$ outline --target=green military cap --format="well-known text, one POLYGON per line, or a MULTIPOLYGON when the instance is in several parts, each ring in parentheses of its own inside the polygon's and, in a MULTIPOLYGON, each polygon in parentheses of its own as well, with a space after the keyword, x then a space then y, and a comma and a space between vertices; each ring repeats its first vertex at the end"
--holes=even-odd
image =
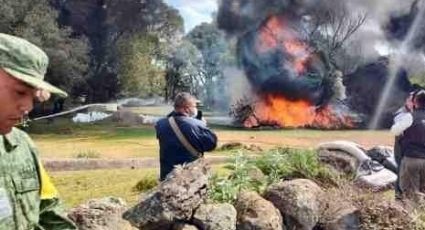
POLYGON ((35 88, 45 90, 49 92, 63 97, 67 97, 67 93, 45 81, 44 82, 44 77, 47 71, 49 60, 45 52, 35 45, 21 38, 1 33, 0 34, 0 68, 1 68, 14 77, 35 88))

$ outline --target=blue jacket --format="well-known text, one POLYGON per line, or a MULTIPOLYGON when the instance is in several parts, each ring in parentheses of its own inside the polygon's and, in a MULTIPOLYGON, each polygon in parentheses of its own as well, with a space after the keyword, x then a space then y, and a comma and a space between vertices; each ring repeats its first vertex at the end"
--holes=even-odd
POLYGON ((174 116, 177 124, 183 134, 193 147, 201 153, 215 149, 217 142, 217 136, 208 128, 204 122, 178 113, 173 112, 166 117, 160 120, 156 123, 155 127, 160 147, 160 179, 164 180, 168 173, 172 171, 176 165, 191 162, 197 159, 197 157, 193 156, 181 143, 170 126, 168 119, 169 116, 174 116))

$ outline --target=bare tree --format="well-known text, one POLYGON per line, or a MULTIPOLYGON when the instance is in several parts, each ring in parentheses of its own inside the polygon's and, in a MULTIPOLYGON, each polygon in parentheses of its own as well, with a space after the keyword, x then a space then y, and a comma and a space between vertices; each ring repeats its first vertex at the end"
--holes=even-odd
POLYGON ((325 52, 331 62, 334 64, 335 56, 342 47, 346 44, 349 39, 365 22, 367 18, 367 14, 363 13, 359 13, 354 15, 349 11, 343 1, 333 2, 332 7, 328 7, 325 10, 321 9, 314 11, 310 18, 308 30, 307 31, 309 40, 318 48, 325 52))
POLYGON ((255 113, 256 101, 252 99, 252 96, 245 95, 240 99, 235 102, 231 107, 229 115, 233 118, 235 123, 238 124, 244 124, 244 123, 247 119, 251 118, 255 119, 258 124, 261 120, 257 117, 255 113))

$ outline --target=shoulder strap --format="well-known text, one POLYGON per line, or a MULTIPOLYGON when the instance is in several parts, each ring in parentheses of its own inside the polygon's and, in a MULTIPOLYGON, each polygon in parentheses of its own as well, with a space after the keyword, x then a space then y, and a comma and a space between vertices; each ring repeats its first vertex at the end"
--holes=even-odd
POLYGON ((193 156, 197 157, 201 157, 203 155, 197 151, 188 141, 183 134, 178 126, 174 117, 172 116, 171 115, 168 119, 169 122, 174 132, 179 140, 183 145, 193 156))

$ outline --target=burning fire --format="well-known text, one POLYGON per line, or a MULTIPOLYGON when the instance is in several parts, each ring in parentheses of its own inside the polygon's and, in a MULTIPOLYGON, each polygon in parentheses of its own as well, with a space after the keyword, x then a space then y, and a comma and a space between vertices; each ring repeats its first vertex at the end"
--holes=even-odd
POLYGON ((269 52, 273 50, 277 49, 284 53, 288 55, 288 60, 291 64, 291 68, 299 75, 305 72, 305 65, 311 55, 309 47, 306 43, 299 39, 295 30, 288 26, 284 17, 272 16, 260 30, 259 35, 259 39, 257 43, 257 50, 261 53, 269 52))
POLYGON ((353 127, 353 122, 350 117, 338 115, 330 106, 326 106, 319 108, 317 108, 307 101, 303 100, 291 101, 281 96, 268 94, 263 99, 263 100, 257 103, 255 109, 255 114, 247 119, 244 124, 245 127, 253 127, 261 125, 269 125, 281 127, 311 127, 330 128, 353 127))
MULTIPOLYGON (((330 128, 353 127, 353 123, 350 119, 347 114, 342 115, 337 107, 330 105, 322 105, 319 107, 307 97, 303 98, 300 97, 295 100, 289 100, 289 95, 286 97, 284 93, 272 92, 267 92, 260 90, 258 92, 259 100, 254 106, 252 112, 248 118, 244 117, 243 125, 246 127, 255 127, 263 125, 268 125, 282 127, 303 127, 330 128)), ((280 72, 285 75, 271 77, 294 78, 299 78, 296 80, 304 80, 308 81, 307 76, 309 73, 308 65, 315 55, 312 48, 306 42, 301 39, 301 34, 298 30, 298 26, 281 15, 271 17, 257 30, 254 51, 260 58, 281 57, 283 69, 288 70, 280 72)), ((305 88, 299 88, 299 90, 310 90, 305 88)))

